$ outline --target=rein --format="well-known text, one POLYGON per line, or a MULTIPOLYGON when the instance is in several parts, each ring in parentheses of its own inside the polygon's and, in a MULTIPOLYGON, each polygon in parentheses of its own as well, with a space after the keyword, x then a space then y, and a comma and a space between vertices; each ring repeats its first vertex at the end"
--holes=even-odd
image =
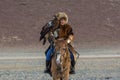
MULTIPOLYGON (((76 61, 76 63, 79 58, 80 54, 76 51, 74 52, 77 54, 76 61)), ((69 46, 68 49, 70 49, 69 46)))

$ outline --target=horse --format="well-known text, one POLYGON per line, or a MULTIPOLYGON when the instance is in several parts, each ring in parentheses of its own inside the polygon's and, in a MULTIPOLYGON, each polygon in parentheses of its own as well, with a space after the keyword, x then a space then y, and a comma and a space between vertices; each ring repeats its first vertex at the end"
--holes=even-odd
POLYGON ((70 54, 68 50, 68 45, 66 41, 62 40, 56 40, 58 41, 54 42, 54 52, 51 62, 51 72, 53 79, 54 80, 68 80, 69 78, 69 74, 70 68, 71 62, 70 64, 71 60, 70 62, 71 58, 70 60, 70 54))

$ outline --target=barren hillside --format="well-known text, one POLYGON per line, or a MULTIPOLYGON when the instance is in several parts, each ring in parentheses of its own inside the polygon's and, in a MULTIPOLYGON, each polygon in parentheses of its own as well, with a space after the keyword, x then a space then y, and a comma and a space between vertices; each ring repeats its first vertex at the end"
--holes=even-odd
POLYGON ((40 42, 38 41, 39 37, 39 33, 43 25, 51 19, 54 14, 60 11, 63 11, 67 13, 69 17, 69 23, 72 25, 75 35, 74 45, 76 46, 83 47, 87 47, 106 46, 119 46, 120 44, 120 0, 59 0, 61 1, 55 0, 0 0, 0 46, 3 47, 11 47, 18 46, 16 47, 25 46, 42 46, 40 42))

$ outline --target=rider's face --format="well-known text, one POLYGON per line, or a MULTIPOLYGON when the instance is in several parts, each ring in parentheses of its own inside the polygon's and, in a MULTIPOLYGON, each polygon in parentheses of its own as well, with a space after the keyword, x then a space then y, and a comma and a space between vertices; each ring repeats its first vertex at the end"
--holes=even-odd
POLYGON ((66 20, 65 19, 61 19, 60 21, 60 25, 65 25, 66 24, 66 20))

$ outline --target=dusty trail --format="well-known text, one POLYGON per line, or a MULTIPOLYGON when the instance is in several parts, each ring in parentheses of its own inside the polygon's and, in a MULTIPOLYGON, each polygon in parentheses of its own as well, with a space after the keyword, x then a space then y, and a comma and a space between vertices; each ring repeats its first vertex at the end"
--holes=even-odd
MULTIPOLYGON (((76 66, 76 73, 75 75, 71 75, 70 78, 72 80, 119 80, 120 78, 119 73, 120 75, 120 58, 113 57, 109 58, 103 57, 105 58, 80 58, 77 63, 76 66)), ((43 72, 45 67, 45 58, 30 58, 32 59, 28 58, 30 59, 6 59, 0 60, 0 80, 52 80, 50 76, 48 74, 44 74, 43 72)))

